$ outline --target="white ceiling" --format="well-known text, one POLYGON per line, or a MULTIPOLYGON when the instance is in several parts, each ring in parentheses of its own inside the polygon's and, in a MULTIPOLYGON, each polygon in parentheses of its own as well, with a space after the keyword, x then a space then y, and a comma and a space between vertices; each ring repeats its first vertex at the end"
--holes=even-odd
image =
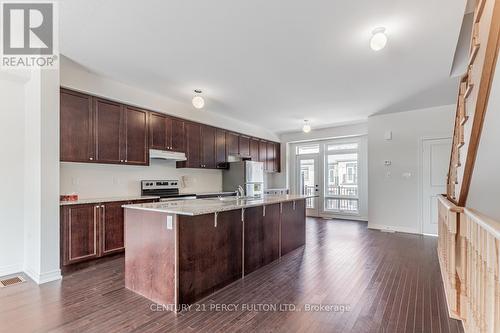
MULTIPOLYGON (((189 103, 194 89, 202 89, 207 99, 206 108, 277 132, 299 129, 304 118, 310 119, 314 127, 359 120, 380 112, 405 110, 405 100, 410 100, 411 108, 415 107, 414 95, 428 103, 425 92, 429 90, 435 96, 438 88, 449 95, 456 80, 449 77, 465 7, 465 0, 372 0, 356 1, 334 0, 212 0, 152 0, 148 1, 114 0, 60 0, 60 45, 61 53, 97 73, 189 103), (377 26, 385 26, 389 39, 387 47, 378 53, 368 48, 371 31, 377 26)), ((453 92, 451 98, 450 103, 455 101, 453 92)))

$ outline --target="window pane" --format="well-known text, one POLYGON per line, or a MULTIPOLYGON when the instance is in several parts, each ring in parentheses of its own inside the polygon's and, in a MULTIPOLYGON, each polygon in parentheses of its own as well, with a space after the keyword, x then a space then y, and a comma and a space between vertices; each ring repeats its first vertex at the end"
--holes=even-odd
MULTIPOLYGON (((314 172, 315 168, 314 163, 314 159, 304 159, 299 161, 300 173, 300 194, 311 195, 315 194, 315 176, 314 172)), ((307 198, 306 201, 306 208, 313 209, 314 208, 315 198, 307 198)))
POLYGON ((296 153, 297 155, 308 154, 315 154, 319 153, 319 144, 316 144, 312 145, 306 145, 298 146, 297 149, 296 153))
POLYGON ((326 199, 325 200, 325 210, 335 212, 339 212, 358 213, 358 200, 356 199, 338 199, 328 198, 326 199))
POLYGON ((332 196, 351 197, 358 198, 358 153, 351 153, 349 154, 333 154, 327 156, 326 175, 327 176, 325 190, 325 196, 332 196))
POLYGON ((350 150, 354 150, 358 149, 358 143, 346 143, 342 144, 330 144, 327 146, 327 150, 329 151, 336 150, 345 150, 349 149, 350 150))

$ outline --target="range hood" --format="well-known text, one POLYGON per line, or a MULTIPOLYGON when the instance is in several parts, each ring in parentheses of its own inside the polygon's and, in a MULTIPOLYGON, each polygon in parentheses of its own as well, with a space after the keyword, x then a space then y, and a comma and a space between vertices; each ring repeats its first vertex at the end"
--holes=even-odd
POLYGON ((176 152, 160 150, 152 149, 150 149, 150 159, 160 159, 178 161, 186 161, 187 159, 185 153, 176 152))

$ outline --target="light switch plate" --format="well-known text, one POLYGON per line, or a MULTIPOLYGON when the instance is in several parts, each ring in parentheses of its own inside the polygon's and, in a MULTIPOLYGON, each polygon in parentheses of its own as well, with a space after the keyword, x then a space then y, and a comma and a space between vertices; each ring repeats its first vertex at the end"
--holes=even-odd
POLYGON ((173 228, 173 217, 170 215, 168 215, 167 218, 167 229, 172 230, 173 228))

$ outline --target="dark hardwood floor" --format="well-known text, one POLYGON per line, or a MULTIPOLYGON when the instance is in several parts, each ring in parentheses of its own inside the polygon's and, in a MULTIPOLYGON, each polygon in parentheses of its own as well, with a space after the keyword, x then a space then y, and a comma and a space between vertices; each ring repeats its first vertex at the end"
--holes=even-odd
POLYGON ((463 332, 459 322, 448 318, 437 258, 435 238, 398 233, 390 234, 367 229, 366 223, 335 220, 325 220, 308 218, 306 246, 290 253, 282 258, 234 283, 184 312, 177 315, 171 312, 151 310, 151 302, 124 288, 124 261, 121 257, 66 275, 63 280, 39 286, 30 281, 16 286, 0 289, 0 332, 169 332, 174 331, 197 332, 438 332, 463 332), (332 305, 329 311, 306 312, 308 304, 332 305), (238 305, 237 311, 221 311, 223 306, 238 305), (264 311, 275 304, 283 306, 275 311, 264 311), (286 311, 288 303, 288 309, 294 306, 296 311, 286 311), (242 309, 253 304, 255 309, 242 309))

